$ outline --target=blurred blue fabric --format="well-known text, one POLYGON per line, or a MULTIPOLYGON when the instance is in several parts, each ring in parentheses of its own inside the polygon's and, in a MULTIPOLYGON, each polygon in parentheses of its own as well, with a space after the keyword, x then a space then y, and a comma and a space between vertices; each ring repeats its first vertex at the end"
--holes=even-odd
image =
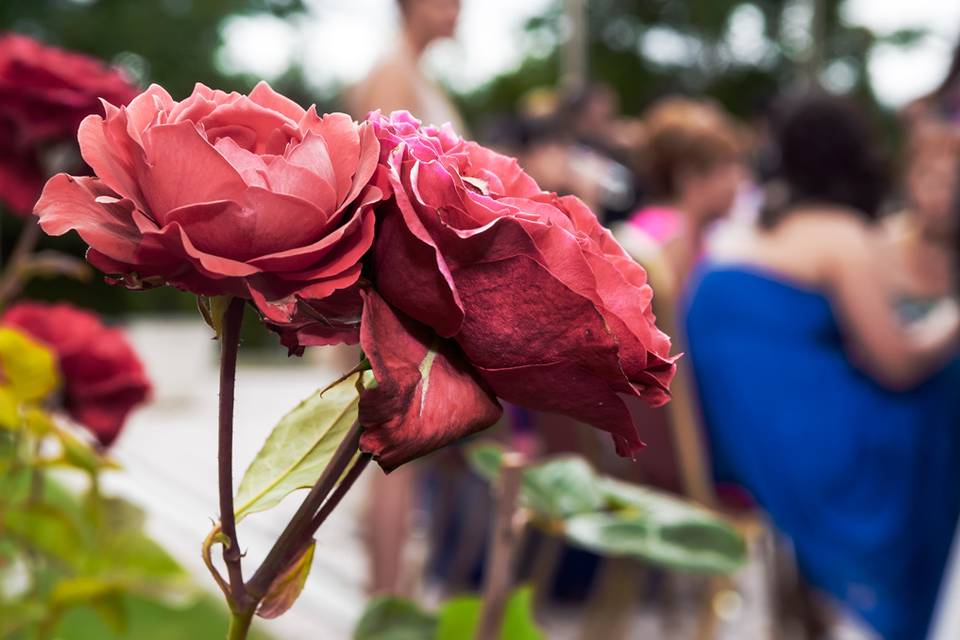
POLYGON ((754 267, 707 264, 693 278, 687 301, 687 337, 718 481, 739 483, 748 489, 780 530, 793 541, 801 571, 809 582, 831 595, 889 640, 918 640, 925 636, 960 509, 960 362, 955 362, 910 392, 887 391, 852 366, 844 351, 840 331, 828 298, 819 292, 754 267))

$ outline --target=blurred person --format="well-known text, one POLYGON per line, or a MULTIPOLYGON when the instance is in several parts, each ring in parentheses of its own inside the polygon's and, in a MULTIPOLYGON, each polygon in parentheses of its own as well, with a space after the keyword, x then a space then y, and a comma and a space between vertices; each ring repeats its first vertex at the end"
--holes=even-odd
POLYGON ((636 143, 636 121, 620 118, 619 98, 613 87, 603 83, 592 83, 560 95, 555 116, 559 126, 571 139, 570 160, 571 170, 579 182, 593 192, 595 202, 589 203, 601 219, 608 223, 624 219, 637 205, 642 189, 642 182, 633 162, 636 143))
POLYGON ((899 310, 905 322, 913 322, 923 318, 956 292, 958 235, 960 231, 956 198, 960 168, 960 133, 955 125, 939 119, 931 118, 914 122, 908 135, 905 181, 907 205, 904 211, 888 217, 884 226, 889 244, 891 271, 896 279, 899 310))
MULTIPOLYGON (((420 66, 421 57, 431 43, 454 35, 460 11, 460 0, 397 0, 401 19, 401 26, 395 43, 362 81, 348 92, 349 108, 355 117, 364 118, 371 111, 378 109, 386 113, 396 110, 408 110, 426 124, 452 124, 459 134, 466 134, 465 125, 455 106, 439 85, 425 75, 420 66)), ((415 529, 412 516, 422 501, 417 489, 421 479, 417 465, 405 465, 392 473, 389 482, 382 472, 374 472, 371 482, 368 517, 368 548, 371 558, 371 578, 370 589, 372 593, 409 594, 415 579, 410 573, 423 551, 410 544, 415 529)), ((356 351, 350 350, 355 362, 356 351)))
POLYGON ((809 583, 884 639, 912 640, 924 638, 960 508, 960 362, 956 359, 960 335, 960 315, 953 299, 929 322, 905 326, 896 308, 899 286, 891 274, 876 218, 886 182, 883 167, 861 114, 849 102, 824 94, 811 94, 790 100, 773 125, 779 153, 778 190, 761 217, 761 228, 710 258, 693 278, 686 319, 688 343, 718 481, 734 481, 746 487, 780 530, 792 540, 801 573, 809 583))
POLYGON ((958 41, 947 73, 940 85, 929 94, 911 103, 904 111, 904 115, 909 123, 929 118, 938 119, 960 125, 960 41, 958 41))
POLYGON ((386 113, 396 110, 408 110, 426 124, 441 125, 448 122, 462 135, 466 134, 465 125, 457 109, 441 87, 425 75, 420 67, 421 58, 429 45, 437 40, 454 37, 461 6, 460 0, 397 0, 401 17, 401 26, 395 43, 362 81, 349 92, 348 101, 354 117, 363 118, 371 111, 378 109, 386 113))
POLYGON ((646 132, 645 150, 646 181, 651 193, 652 202, 631 215, 631 227, 642 232, 662 251, 671 271, 675 289, 680 290, 703 253, 706 233, 710 225, 729 212, 746 175, 743 154, 743 145, 736 125, 720 108, 709 102, 674 97, 661 100, 651 107, 644 117, 646 132))

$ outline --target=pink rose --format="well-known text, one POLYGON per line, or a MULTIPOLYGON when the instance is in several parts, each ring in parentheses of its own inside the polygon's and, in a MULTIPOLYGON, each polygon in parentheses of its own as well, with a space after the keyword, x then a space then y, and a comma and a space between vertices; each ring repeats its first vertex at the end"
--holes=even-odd
POLYGON ((119 434, 129 413, 148 398, 151 388, 142 364, 122 332, 117 329, 104 326, 98 317, 92 313, 64 304, 51 305, 27 302, 17 304, 6 311, 0 321, 5 325, 18 328, 49 347, 57 358, 63 381, 62 393, 64 408, 76 421, 89 429, 103 446, 109 446, 119 434))
POLYGON ((366 428, 362 443, 387 469, 490 424, 500 412, 490 408, 496 397, 532 409, 563 414, 611 432, 620 455, 633 455, 643 446, 621 395, 640 396, 655 406, 666 402, 675 368, 668 337, 657 329, 651 306, 652 294, 643 269, 632 260, 578 199, 543 192, 515 161, 460 138, 449 128, 424 127, 404 111, 387 118, 375 113, 370 119, 381 142, 381 160, 393 189, 393 197, 377 206, 378 228, 370 268, 375 305, 367 295, 360 341, 381 387, 392 389, 389 396, 373 390, 361 398, 361 421, 366 428), (383 357, 384 344, 406 345, 405 367, 397 366, 400 354, 383 357), (464 401, 473 412, 450 421, 453 405, 464 401), (400 398, 409 398, 413 409, 395 406, 400 398), (468 416, 486 416, 483 426, 468 416), (391 402, 390 411, 380 411, 378 405, 391 402), (434 425, 423 424, 433 415, 434 425))
MULTIPOLYGON (((384 197, 384 191, 372 183, 380 146, 370 124, 359 125, 344 114, 317 115, 314 107, 305 110, 261 82, 248 96, 214 90, 198 84, 189 98, 177 103, 160 86, 153 85, 124 108, 105 105, 106 117, 90 116, 81 123, 78 136, 82 155, 97 177, 56 176, 48 182, 35 210, 46 233, 58 236, 74 228, 90 246, 86 259, 132 288, 164 283, 201 295, 231 295, 251 299, 270 322, 287 322, 300 299, 320 301, 355 285, 361 273, 360 260, 373 241, 375 220, 372 205, 384 197)), ((353 335, 359 318, 353 318, 353 335)))
POLYGON ((61 142, 74 143, 78 125, 86 115, 100 111, 100 98, 119 104, 125 104, 136 95, 136 89, 120 70, 107 67, 96 59, 44 45, 28 37, 16 34, 0 35, 0 198, 14 213, 27 214, 31 211, 46 177, 40 157, 45 147, 61 142))

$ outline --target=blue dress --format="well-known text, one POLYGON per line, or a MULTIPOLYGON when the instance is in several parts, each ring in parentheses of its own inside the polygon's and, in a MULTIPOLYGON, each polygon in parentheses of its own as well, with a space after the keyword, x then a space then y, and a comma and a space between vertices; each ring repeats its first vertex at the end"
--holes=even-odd
POLYGON ((821 293, 752 267, 704 265, 693 279, 686 312, 686 333, 718 480, 742 484, 794 544, 800 569, 810 583, 831 595, 889 640, 920 640, 925 636, 960 510, 960 362, 955 362, 913 390, 901 393, 885 390, 852 366, 845 353, 839 329, 828 299, 821 293))

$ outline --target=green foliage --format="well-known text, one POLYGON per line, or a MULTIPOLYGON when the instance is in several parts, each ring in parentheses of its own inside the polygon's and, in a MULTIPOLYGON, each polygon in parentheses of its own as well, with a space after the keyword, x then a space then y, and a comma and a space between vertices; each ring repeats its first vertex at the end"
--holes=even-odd
POLYGON ((172 558, 142 531, 142 517, 135 507, 117 498, 102 500, 94 492, 81 498, 64 489, 54 480, 26 467, 3 476, 4 499, 0 509, 0 541, 10 558, 20 558, 29 570, 28 583, 22 593, 0 595, 4 611, 2 631, 7 634, 39 624, 51 628, 68 612, 77 607, 88 607, 102 617, 105 624, 119 633, 123 631, 127 617, 121 598, 130 594, 164 600, 190 594, 186 573, 172 558))
MULTIPOLYGON (((436 613, 426 612, 415 603, 405 599, 392 597, 382 597, 371 601, 354 631, 353 640, 462 640, 474 636, 480 617, 482 602, 478 596, 465 596, 452 599, 443 604, 436 613)), ((505 607, 500 634, 501 640, 543 640, 544 636, 537 626, 532 614, 532 591, 528 586, 514 590, 505 607)))
MULTIPOLYGON (((637 116, 657 98, 672 93, 703 95, 715 99, 740 117, 752 117, 771 97, 811 80, 820 80, 833 63, 843 64, 853 82, 848 92, 858 97, 885 123, 889 117, 877 104, 866 72, 870 50, 879 43, 910 47, 922 34, 915 30, 903 30, 882 39, 866 29, 846 23, 841 17, 842 0, 826 0, 816 3, 821 12, 816 52, 799 45, 794 34, 799 30, 808 32, 808 23, 797 24, 796 4, 774 0, 687 0, 680 2, 633 0, 591 0, 587 5, 587 34, 590 81, 607 83, 617 91, 623 113, 637 116), (728 31, 735 13, 747 9, 761 16, 766 41, 762 54, 750 61, 732 57, 728 31), (672 35, 675 42, 685 42, 689 51, 679 60, 664 59, 644 40, 652 28, 672 35)), ((562 45, 570 24, 561 11, 563 3, 556 2, 551 9, 527 22, 526 31, 539 42, 558 43, 539 57, 528 57, 520 66, 457 100, 475 131, 494 115, 514 112, 517 103, 535 87, 557 87, 562 45)))
POLYGON ((345 435, 356 420, 359 400, 358 381, 362 374, 367 384, 373 375, 369 373, 351 375, 328 389, 316 392, 280 420, 242 477, 236 498, 236 514, 238 520, 252 513, 272 508, 291 492, 297 489, 311 487, 320 476, 345 435))
MULTIPOLYGON (((228 617, 225 607, 212 596, 200 596, 185 603, 167 603, 135 595, 128 594, 114 600, 110 605, 115 609, 110 615, 122 617, 125 626, 121 632, 106 621, 104 606, 78 606, 65 613, 51 631, 51 636, 61 640, 173 640, 216 639, 224 637, 228 623, 228 617)), ((21 632, 8 636, 3 634, 3 628, 0 622, 0 637, 16 640, 32 640, 33 636, 21 632)), ((249 635, 250 640, 267 640, 268 636, 254 629, 249 635)), ((4 620, 4 610, 0 607, 0 620, 4 620)))
MULTIPOLYGON (((667 494, 599 475, 580 457, 562 456, 525 469, 520 499, 522 505, 530 511, 533 521, 547 531, 564 535, 572 543, 603 555, 634 557, 663 566, 689 571, 726 574, 740 568, 746 560, 746 547, 741 535, 719 515, 667 494)), ((467 450, 471 466, 481 475, 492 482, 498 475, 502 450, 495 445, 479 443, 467 450)))
POLYGON ((64 620, 80 607, 95 615, 104 629, 97 638, 127 637, 131 619, 129 597, 152 599, 160 602, 190 594, 185 571, 143 531, 143 514, 134 506, 118 498, 103 498, 98 491, 98 473, 113 464, 84 440, 59 423, 43 408, 60 382, 55 360, 50 351, 15 331, 0 328, 0 368, 3 372, 0 445, 0 638, 74 637, 75 628, 56 635, 64 620), (79 470, 88 482, 86 493, 67 491, 48 471, 54 466, 79 470))
POLYGON ((402 598, 386 596, 375 599, 369 603, 353 634, 353 640, 422 640, 435 637, 437 625, 437 617, 422 610, 417 604, 402 598))

